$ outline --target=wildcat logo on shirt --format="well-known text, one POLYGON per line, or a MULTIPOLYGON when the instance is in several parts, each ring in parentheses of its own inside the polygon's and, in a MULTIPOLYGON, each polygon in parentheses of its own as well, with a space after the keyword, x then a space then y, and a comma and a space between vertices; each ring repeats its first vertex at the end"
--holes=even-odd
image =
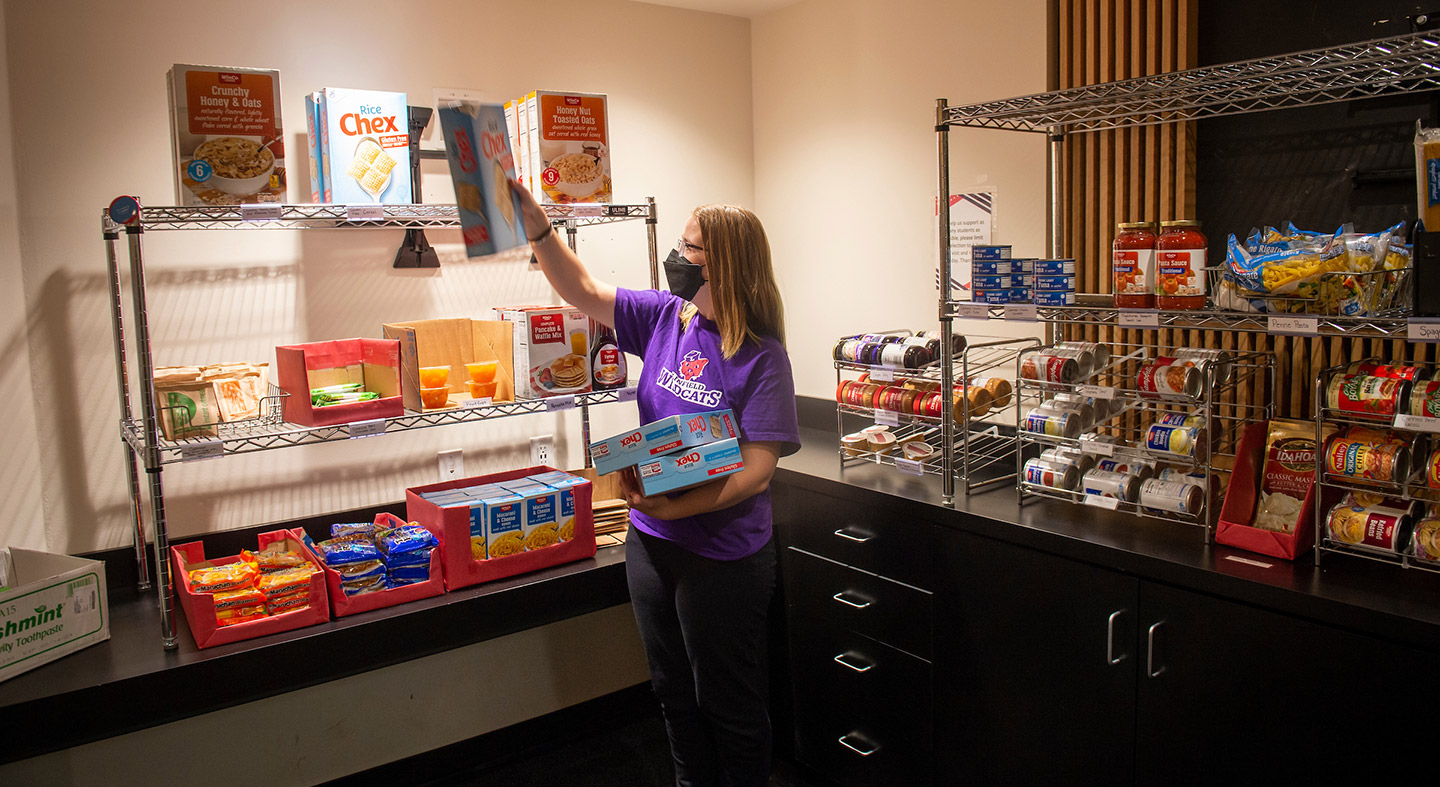
POLYGON ((678 366, 679 374, 668 368, 661 369, 656 384, 683 400, 709 408, 717 407, 721 400, 721 392, 707 387, 699 378, 710 361, 700 356, 698 350, 692 350, 683 357, 678 366))

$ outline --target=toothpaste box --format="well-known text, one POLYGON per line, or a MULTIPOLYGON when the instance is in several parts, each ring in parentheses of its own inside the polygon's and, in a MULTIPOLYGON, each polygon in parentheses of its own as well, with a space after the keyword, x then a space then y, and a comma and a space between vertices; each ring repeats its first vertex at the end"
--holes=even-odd
POLYGON ((365 203, 407 204, 412 202, 408 104, 406 93, 334 88, 324 88, 320 96, 321 174, 325 202, 342 204, 365 203))
POLYGON ((471 502, 471 520, 470 529, 472 557, 477 560, 507 556, 524 552, 524 498, 514 493, 498 488, 471 502))
POLYGON ((568 306, 528 306, 524 307, 496 307, 497 318, 513 323, 513 337, 515 390, 517 398, 539 398, 589 392, 591 388, 589 353, 590 345, 590 320, 580 309, 568 306))
POLYGON ((642 491, 647 496, 676 491, 699 485, 738 472, 744 468, 737 437, 666 455, 638 465, 637 472, 642 491))
POLYGON ((187 206, 285 202, 287 189, 279 72, 271 69, 175 64, 167 74, 171 126, 172 168, 177 204, 187 206))
POLYGON ((549 486, 524 479, 500 482, 500 486, 523 498, 523 526, 525 551, 532 551, 555 545, 560 542, 558 517, 560 503, 558 491, 549 486))
POLYGON ((473 257, 490 255, 526 244, 526 227, 519 194, 510 184, 515 175, 515 166, 505 108, 499 105, 470 102, 452 102, 439 112, 467 255, 473 257))
POLYGON ((110 638, 106 578, 103 563, 89 559, 12 547, 0 551, 0 610, 6 610, 0 617, 0 682, 110 638))
POLYGON ((732 412, 726 409, 693 414, 672 416, 652 422, 641 427, 591 444, 588 451, 597 473, 604 475, 679 450, 739 436, 732 412))

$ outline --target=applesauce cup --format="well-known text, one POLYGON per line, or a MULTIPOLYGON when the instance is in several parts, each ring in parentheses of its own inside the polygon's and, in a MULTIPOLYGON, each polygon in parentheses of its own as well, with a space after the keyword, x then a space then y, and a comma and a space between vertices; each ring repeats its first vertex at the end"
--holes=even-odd
POLYGON ((468 385, 471 397, 476 399, 493 398, 496 392, 498 383, 494 380, 485 382, 476 382, 472 381, 467 384, 468 385))
POLYGON ((437 388, 447 386, 450 366, 427 366, 425 367, 419 367, 419 379, 421 388, 437 388))
POLYGON ((437 387, 421 387, 420 392, 421 399, 425 408, 435 409, 436 408, 443 408, 449 406, 449 389, 446 385, 437 387))
POLYGON ((466 369, 472 383, 489 383, 493 381, 495 377, 498 365, 498 361, 492 360, 488 361, 473 362, 466 364, 466 369))

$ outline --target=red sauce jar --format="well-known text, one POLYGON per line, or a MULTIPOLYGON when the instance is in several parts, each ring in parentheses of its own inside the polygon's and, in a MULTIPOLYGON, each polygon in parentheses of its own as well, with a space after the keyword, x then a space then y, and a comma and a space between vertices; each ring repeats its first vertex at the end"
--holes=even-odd
POLYGON ((1162 231, 1155 243, 1155 284, 1156 306, 1161 309, 1178 310, 1203 310, 1206 306, 1206 292, 1207 238, 1200 230, 1200 222, 1193 220, 1161 221, 1162 231))
POLYGON ((1118 223, 1118 233, 1114 240, 1112 250, 1112 288, 1115 306, 1121 308, 1155 308, 1155 255, 1156 243, 1155 226, 1153 222, 1118 223))

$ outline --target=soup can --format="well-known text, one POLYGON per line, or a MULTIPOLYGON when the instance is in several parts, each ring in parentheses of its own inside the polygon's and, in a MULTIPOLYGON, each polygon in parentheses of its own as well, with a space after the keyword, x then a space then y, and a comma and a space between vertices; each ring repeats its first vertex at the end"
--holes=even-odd
POLYGON ((1420 368, 1411 366, 1377 364, 1373 363, 1358 362, 1349 365, 1346 371, 1350 374, 1357 374, 1396 379, 1402 379, 1414 382, 1423 380, 1423 373, 1420 368))
POLYGON ((1079 364, 1074 358, 1048 354, 1037 354, 1025 356, 1021 363, 1020 372, 1022 378, 1049 384, 1053 387, 1073 384, 1079 376, 1079 364))
POLYGON ((1078 417, 1070 413, 1047 411, 1036 409, 1029 412, 1021 421, 1020 428, 1024 431, 1056 437, 1073 438, 1077 437, 1081 430, 1078 417))
POLYGON ((1184 413, 1174 412, 1167 412, 1160 415, 1155 422, 1157 424, 1171 426, 1196 427, 1204 427, 1206 424, 1206 418, 1201 415, 1192 415, 1184 413))
POLYGON ((1153 512, 1167 512, 1195 516, 1201 513, 1205 500, 1205 495, 1202 487, 1185 481, 1177 480, 1162 480, 1158 478, 1149 478, 1141 483, 1139 501, 1141 506, 1153 512))
POLYGON ((1086 453, 1073 448, 1063 447, 1052 447, 1042 451, 1039 458, 1058 464, 1074 464, 1081 475, 1096 466, 1096 457, 1092 454, 1086 453))
POLYGON ((1010 402, 1013 391, 1013 386, 1010 380, 1000 377, 971 377, 967 383, 971 386, 977 386, 983 388, 989 392, 992 400, 991 404, 993 408, 1000 409, 1006 407, 1010 402))
POLYGON ((1110 351, 1107 344, 1096 342, 1067 341, 1059 343, 1055 347, 1070 349, 1070 348, 1081 349, 1089 351, 1093 359, 1093 369, 1099 369, 1108 366, 1110 362, 1110 351))
POLYGON ((1410 468, 1410 452, 1407 446, 1394 442, 1380 441, 1364 438, 1336 436, 1330 439, 1324 449, 1324 464, 1326 472, 1338 476, 1391 483, 1401 483, 1408 477, 1410 468))
POLYGON ((1144 480, 1150 479, 1158 472, 1156 466, 1152 463, 1123 458, 1106 457, 1096 460, 1095 468, 1104 471, 1135 475, 1144 480))
POLYGON ((1440 382, 1433 381, 1415 383, 1409 398, 1408 414, 1416 416, 1433 417, 1440 417, 1440 382))
POLYGON ((1388 507, 1347 505, 1343 502, 1331 508, 1327 515, 1327 531, 1332 540, 1360 548, 1401 555, 1410 544, 1413 520, 1408 511, 1388 507))
POLYGON ((1085 473, 1082 477, 1079 491, 1084 494, 1118 499, 1124 502, 1136 502, 1142 481, 1139 477, 1131 474, 1104 471, 1097 468, 1085 473))
POLYGON ((1078 419, 1080 431, 1089 431, 1094 425, 1094 407, 1082 402, 1074 402, 1052 399, 1044 402, 1035 408, 1036 412, 1069 413, 1078 419))
POLYGON ((1440 489, 1440 448, 1430 453, 1426 466, 1426 475, 1425 479, 1427 487, 1433 489, 1440 489))
POLYGON ((1080 472, 1076 465, 1069 463, 1059 463, 1041 458, 1027 460, 1024 466, 1024 479, 1025 483, 1073 492, 1080 478, 1080 472))
POLYGON ((1440 519, 1432 516, 1420 520, 1415 525, 1411 541, 1412 545, 1411 554, 1418 560, 1432 563, 1440 562, 1440 519))
POLYGON ((1401 379, 1378 377, 1362 374, 1348 374, 1334 376, 1326 386, 1327 407, 1359 417, 1391 420, 1398 413, 1403 413, 1410 391, 1410 381, 1401 379))
POLYGON ((1193 427, 1153 424, 1148 430, 1146 436, 1146 447, 1151 450, 1162 451, 1187 456, 1194 456, 1197 446, 1204 444, 1206 435, 1204 427, 1193 427))
POLYGON ((1109 405, 1110 401, 1102 398, 1091 397, 1069 392, 1060 392, 1053 395, 1054 401, 1070 405, 1082 405, 1088 407, 1091 411, 1091 423, 1099 423, 1110 416, 1109 405))
POLYGON ((1077 378, 1082 379, 1091 375, 1095 368, 1095 361, 1092 351, 1083 347, 1064 346, 1056 345, 1050 352, 1055 356, 1069 358, 1074 358, 1078 367, 1077 378))
MULTIPOLYGON (((1143 395, 1151 396, 1172 395, 1181 395, 1193 398, 1199 398, 1203 387, 1203 374, 1193 366, 1158 360, 1143 365, 1139 368, 1136 387, 1143 395)), ((1163 359, 1171 362, 1175 359, 1163 359)))
POLYGON ((1232 351, 1215 348, 1178 348, 1172 351, 1172 357, 1179 361, 1199 361, 1208 362, 1213 368, 1213 372, 1216 382, 1230 382, 1233 378, 1234 363, 1232 351))

